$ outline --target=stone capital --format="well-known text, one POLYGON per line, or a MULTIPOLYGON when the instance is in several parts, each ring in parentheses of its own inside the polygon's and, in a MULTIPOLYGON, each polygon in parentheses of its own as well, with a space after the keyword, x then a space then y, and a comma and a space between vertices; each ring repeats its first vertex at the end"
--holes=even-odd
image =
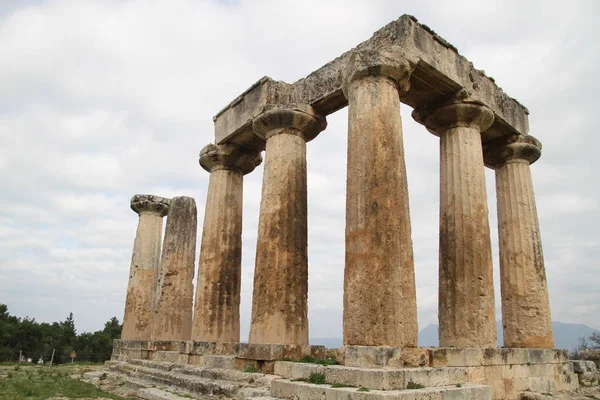
POLYGON ((239 171, 244 175, 250 173, 262 162, 262 158, 259 152, 251 149, 245 148, 235 144, 222 144, 216 145, 212 144, 208 144, 200 151, 199 158, 199 162, 202 168, 209 172, 225 169, 228 170, 239 171))
POLYGON ((137 194, 132 197, 130 202, 130 206, 132 210, 139 214, 146 212, 157 214, 163 217, 167 215, 169 210, 170 203, 170 199, 158 196, 152 195, 137 194))
POLYGON ((273 136, 283 132, 290 133, 290 130, 303 138, 307 142, 313 139, 322 131, 326 128, 327 124, 326 119, 315 112, 313 108, 307 105, 302 104, 287 108, 278 108, 272 109, 261 114, 254 119, 253 125, 253 129, 256 134, 266 140, 273 136))
POLYGON ((494 120, 494 113, 487 107, 479 103, 463 101, 458 100, 435 107, 427 107, 420 109, 415 109, 412 113, 413 119, 422 124, 432 133, 437 136, 450 129, 460 127, 474 128, 481 132, 487 130, 492 124, 494 120))
POLYGON ((534 137, 529 135, 506 135, 485 143, 483 147, 484 161, 487 166, 494 169, 498 169, 512 160, 520 160, 525 161, 531 164, 538 160, 541 155, 542 146, 541 142, 534 137))
POLYGON ((343 73, 342 80, 343 78, 342 89, 347 99, 348 97, 348 88, 351 83, 362 78, 370 76, 383 76, 392 80, 396 85, 400 93, 404 93, 408 91, 410 87, 409 79, 414 67, 404 58, 400 49, 394 50, 393 48, 390 50, 384 50, 366 49, 353 52, 343 73))

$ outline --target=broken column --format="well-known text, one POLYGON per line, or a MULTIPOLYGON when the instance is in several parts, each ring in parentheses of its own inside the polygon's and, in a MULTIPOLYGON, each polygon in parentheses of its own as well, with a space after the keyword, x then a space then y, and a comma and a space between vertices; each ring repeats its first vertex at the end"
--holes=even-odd
POLYGON ((189 340, 191 335, 193 298, 193 282, 195 262, 197 217, 196 203, 192 197, 176 197, 171 200, 169 214, 167 222, 159 272, 157 288, 157 300, 153 319, 152 340, 189 340))
POLYGON ((214 145, 209 143, 200 153, 200 165, 210 173, 201 246, 192 336, 192 340, 210 342, 240 342, 240 318, 239 314, 241 282, 243 175, 250 173, 263 161, 258 152, 232 144, 214 145))
POLYGON ((307 195, 306 144, 325 128, 327 122, 308 106, 300 105, 290 109, 273 109, 258 116, 253 123, 255 133, 266 140, 266 150, 258 233, 249 342, 267 344, 291 344, 308 345, 308 326, 307 305, 308 283, 307 246, 307 195))
MULTIPOLYGON (((475 347, 487 348, 497 346, 491 245, 481 137, 481 133, 493 124, 494 115, 488 108, 479 104, 467 102, 457 97, 456 101, 427 109, 415 110, 413 117, 440 138, 440 233, 439 262, 439 325, 440 347, 475 347)), ((459 96, 466 95, 462 91, 459 96)))
POLYGON ((511 135, 490 141, 483 147, 486 164, 495 169, 498 218, 502 303, 503 347, 554 348, 548 292, 536 206, 530 167, 541 155, 541 143, 532 136, 511 135))
POLYGON ((155 288, 160 260, 163 218, 169 211, 169 199, 151 195, 134 195, 131 200, 130 205, 132 210, 139 214, 139 220, 134 244, 128 284, 126 302, 121 339, 149 339, 151 334, 151 318, 153 310, 155 288))
POLYGON ((346 249, 344 283, 343 345, 386 346, 417 347, 418 336, 414 268, 406 170, 405 166, 400 109, 400 95, 408 89, 408 82, 412 67, 397 54, 372 51, 362 51, 353 54, 345 72, 344 93, 348 101, 348 147, 346 213, 346 249))

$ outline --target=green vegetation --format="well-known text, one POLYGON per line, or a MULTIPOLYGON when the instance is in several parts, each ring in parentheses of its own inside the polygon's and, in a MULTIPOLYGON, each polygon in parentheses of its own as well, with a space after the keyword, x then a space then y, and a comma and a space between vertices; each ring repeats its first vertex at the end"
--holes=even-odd
POLYGON ((0 303, 0 362, 18 362, 20 352, 25 359, 31 358, 33 363, 37 363, 40 357, 47 363, 51 358, 53 349, 55 352, 53 364, 71 363, 70 353, 76 351, 76 361, 87 361, 102 362, 110 358, 112 351, 113 340, 120 337, 122 326, 115 316, 106 322, 103 330, 92 333, 84 333, 77 335, 74 318, 72 312, 63 322, 45 323, 39 323, 30 317, 20 318, 10 315, 6 305, 0 303))
POLYGON ((358 388, 358 391, 361 392, 369 392, 370 390, 370 389, 365 387, 362 387, 358 388))
POLYGON ((243 372, 250 373, 257 373, 259 372, 257 368, 254 366, 247 366, 243 371, 243 372))
POLYGON ((456 384, 457 389, 458 388, 461 388, 463 386, 461 385, 463 384, 460 383, 456 384))
POLYGON ((335 388, 346 388, 351 386, 349 386, 344 384, 338 383, 334 383, 330 385, 332 386, 330 387, 335 388))
POLYGON ((409 390, 416 389, 421 389, 425 387, 422 384, 416 383, 411 380, 410 380, 407 385, 407 389, 411 389, 409 390))
POLYGON ((579 337, 579 345, 572 350, 569 355, 569 359, 580 360, 588 360, 595 361, 598 367, 600 367, 600 332, 595 332, 587 338, 583 337, 579 337))
POLYGON ((328 383, 326 381, 325 375, 320 373, 311 373, 309 377, 306 381, 309 383, 318 384, 324 384, 328 383))
POLYGON ((124 400, 124 398, 104 392, 95 386, 69 377, 71 375, 76 373, 76 370, 81 366, 68 364, 63 366, 24 366, 15 371, 13 367, 0 367, 0 400, 42 400, 51 397, 65 397, 70 398, 97 397, 116 400, 124 400))

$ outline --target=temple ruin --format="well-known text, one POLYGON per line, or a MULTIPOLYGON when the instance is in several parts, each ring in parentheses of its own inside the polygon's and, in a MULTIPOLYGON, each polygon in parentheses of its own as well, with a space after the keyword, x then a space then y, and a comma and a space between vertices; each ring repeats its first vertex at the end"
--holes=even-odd
POLYGON ((374 33, 373 37, 291 85, 265 76, 214 116, 215 138, 200 153, 200 165, 210 174, 197 277, 195 305, 192 301, 196 229, 196 211, 193 199, 135 195, 130 205, 140 216, 131 267, 122 339, 116 342, 111 368, 122 368, 127 362, 150 368, 151 361, 243 370, 250 367, 282 378, 270 381, 270 396, 281 398, 352 398, 358 386, 374 391, 369 394, 402 398, 469 399, 516 399, 524 392, 551 392, 578 388, 577 378, 563 350, 554 350, 547 284, 530 167, 541 155, 541 143, 529 134, 528 109, 507 94, 444 39, 407 14, 374 33), (335 352, 309 345, 306 145, 327 128, 326 116, 348 106, 348 134, 343 329, 343 347, 335 352), (401 112, 404 104, 413 108, 412 117, 440 140, 439 348, 418 347, 417 307, 408 190, 403 145, 401 112), (240 338, 240 315, 243 179, 263 162, 264 167, 249 338, 240 338), (495 170, 497 199, 504 348, 497 348, 492 256, 484 167, 495 170), (325 384, 316 389, 300 380, 320 370, 329 383, 352 386, 354 391, 325 384), (317 359, 333 358, 340 365, 330 366, 292 362, 307 356, 317 359), (425 387, 404 398, 409 381, 425 387), (168 216, 163 250, 160 256, 162 219, 168 216))

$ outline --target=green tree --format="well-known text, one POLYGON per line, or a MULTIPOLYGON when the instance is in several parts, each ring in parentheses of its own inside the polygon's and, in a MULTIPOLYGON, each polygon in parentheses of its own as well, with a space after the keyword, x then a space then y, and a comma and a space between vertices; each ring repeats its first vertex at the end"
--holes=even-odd
POLYGON ((0 303, 0 361, 16 361, 20 351, 35 361, 41 356, 45 361, 49 361, 54 349, 55 353, 54 363, 70 362, 70 353, 74 350, 77 354, 77 359, 85 361, 104 361, 110 358, 114 339, 118 339, 121 334, 122 326, 116 317, 110 318, 104 325, 104 329, 91 333, 85 332, 77 336, 74 317, 72 313, 63 321, 50 324, 37 322, 32 318, 26 317, 21 319, 9 314, 7 305, 0 303))

